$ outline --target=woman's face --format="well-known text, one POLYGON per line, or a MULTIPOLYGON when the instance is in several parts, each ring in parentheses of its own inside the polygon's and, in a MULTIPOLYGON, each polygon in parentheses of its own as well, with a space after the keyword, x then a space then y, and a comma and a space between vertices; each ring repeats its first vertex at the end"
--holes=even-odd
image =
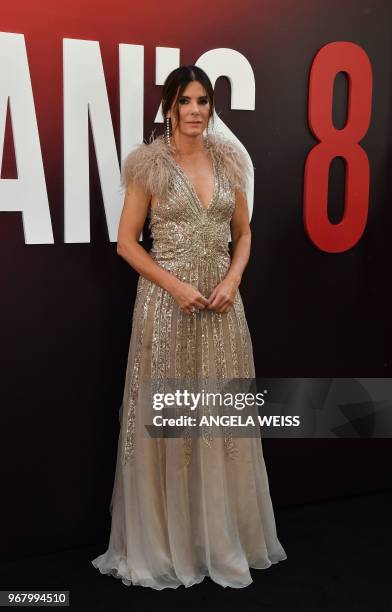
POLYGON ((181 95, 178 100, 179 122, 177 126, 177 119, 174 110, 174 104, 168 114, 172 122, 172 130, 174 135, 175 130, 184 135, 193 136, 201 135, 207 127, 210 114, 210 103, 206 91, 200 82, 196 81, 192 81, 187 86, 181 95))

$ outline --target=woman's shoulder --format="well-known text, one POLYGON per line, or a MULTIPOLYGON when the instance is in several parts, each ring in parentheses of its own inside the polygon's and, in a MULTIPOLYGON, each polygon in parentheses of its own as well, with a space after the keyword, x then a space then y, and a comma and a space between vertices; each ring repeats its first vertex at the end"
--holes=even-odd
POLYGON ((215 132, 209 136, 209 141, 215 157, 218 161, 221 169, 231 184, 233 188, 246 192, 250 179, 253 174, 253 166, 250 161, 245 149, 238 141, 229 139, 220 133, 215 132))
MULTIPOLYGON (((173 171, 174 162, 172 153, 166 143, 164 135, 155 136, 154 131, 150 137, 149 141, 136 145, 124 160, 121 173, 121 185, 126 189, 130 182, 135 182, 148 193, 162 197, 167 191, 173 171)), ((209 147, 212 151, 215 159, 218 163, 221 173, 226 177, 232 188, 246 192, 252 172, 253 165, 249 163, 249 158, 244 147, 236 141, 230 139, 217 132, 213 132, 208 135, 209 147)))
POLYGON ((153 131, 150 137, 149 143, 145 141, 135 146, 128 154, 125 158, 122 166, 121 177, 122 186, 126 189, 130 182, 135 182, 145 190, 149 194, 155 193, 160 196, 166 191, 171 171, 170 162, 170 153, 164 140, 164 135, 156 136, 153 131))

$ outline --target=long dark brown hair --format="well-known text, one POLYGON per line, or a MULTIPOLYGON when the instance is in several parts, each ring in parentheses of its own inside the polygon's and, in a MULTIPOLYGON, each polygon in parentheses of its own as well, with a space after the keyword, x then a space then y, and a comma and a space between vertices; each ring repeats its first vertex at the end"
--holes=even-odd
POLYGON ((200 67, 193 65, 184 65, 173 70, 167 77, 163 85, 162 96, 162 101, 161 105, 164 118, 170 110, 175 100, 174 112, 178 126, 179 120, 179 99, 189 83, 193 81, 198 81, 204 88, 209 99, 210 111, 209 117, 213 122, 214 106, 214 91, 210 80, 207 74, 200 67))

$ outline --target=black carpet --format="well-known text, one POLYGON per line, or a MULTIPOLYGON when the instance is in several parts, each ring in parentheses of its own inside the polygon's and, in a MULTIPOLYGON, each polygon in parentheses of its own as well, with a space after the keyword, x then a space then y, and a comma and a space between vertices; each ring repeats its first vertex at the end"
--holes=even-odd
POLYGON ((21 560, 0 565, 0 590, 58 590, 65 589, 70 591, 70 610, 98 609, 141 612, 147 610, 158 612, 193 608, 207 612, 214 610, 244 610, 248 612, 279 611, 285 612, 294 611, 345 611, 388 612, 392 610, 391 586, 392 568, 391 552, 392 546, 392 491, 371 495, 305 506, 275 510, 279 538, 289 558, 264 570, 251 570, 254 581, 250 586, 239 589, 223 588, 206 577, 201 584, 186 588, 155 590, 138 586, 127 587, 121 581, 110 576, 103 575, 91 565, 91 559, 104 552, 106 542, 87 548, 62 552, 48 556, 26 557, 26 551, 21 551, 21 560))

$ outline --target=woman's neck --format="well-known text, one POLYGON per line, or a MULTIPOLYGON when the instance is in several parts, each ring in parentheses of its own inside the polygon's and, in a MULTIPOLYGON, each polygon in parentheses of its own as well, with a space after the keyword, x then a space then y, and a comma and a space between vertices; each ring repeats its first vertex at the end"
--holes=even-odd
POLYGON ((177 134, 173 137, 172 135, 172 142, 176 152, 180 157, 190 157, 198 154, 204 152, 206 148, 204 142, 203 135, 199 135, 194 137, 190 137, 186 135, 181 135, 177 134))

